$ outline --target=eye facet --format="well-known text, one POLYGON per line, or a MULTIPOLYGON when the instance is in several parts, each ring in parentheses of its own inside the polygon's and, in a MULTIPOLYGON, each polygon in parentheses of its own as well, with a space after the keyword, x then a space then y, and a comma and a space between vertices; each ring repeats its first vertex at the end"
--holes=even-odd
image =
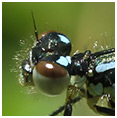
POLYGON ((39 62, 33 70, 33 77, 34 83, 37 87, 39 90, 40 91, 47 95, 54 96, 59 94, 63 92, 67 87, 69 83, 70 77, 67 71, 65 71, 67 70, 57 64, 50 62, 44 61, 40 61, 42 62, 39 62))

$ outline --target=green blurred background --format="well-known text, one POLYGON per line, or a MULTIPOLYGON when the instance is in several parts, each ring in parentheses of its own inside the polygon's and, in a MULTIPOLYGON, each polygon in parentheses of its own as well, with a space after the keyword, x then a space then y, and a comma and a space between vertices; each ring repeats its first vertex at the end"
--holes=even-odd
MULTIPOLYGON (((68 36, 71 40, 73 46, 72 53, 76 51, 77 49, 83 51, 85 46, 87 45, 88 36, 92 36, 98 33, 99 34, 105 32, 110 32, 114 37, 115 33, 115 3, 110 2, 104 3, 103 2, 99 3, 83 3, 79 2, 75 3, 48 3, 18 3, 20 2, 15 3, 11 2, 12 3, 3 2, 2 5, 2 43, 2 59, 3 61, 2 70, 3 68, 2 75, 2 113, 3 116, 39 116, 48 115, 54 110, 60 106, 64 104, 65 98, 65 93, 59 96, 52 98, 47 97, 40 94, 26 94, 26 92, 22 92, 22 88, 19 84, 16 77, 16 73, 10 72, 10 70, 14 64, 12 59, 14 56, 16 51, 20 50, 19 41, 25 37, 26 38, 33 34, 34 36, 34 31, 31 14, 31 8, 34 13, 37 26, 39 33, 41 33, 50 30, 55 30, 60 32, 68 36)), ((91 115, 100 115, 93 112, 88 106, 85 99, 83 99, 78 103, 74 105, 73 109, 73 115, 77 116, 84 115, 82 116, 91 115)), ((87 48, 92 48, 91 46, 87 48)))

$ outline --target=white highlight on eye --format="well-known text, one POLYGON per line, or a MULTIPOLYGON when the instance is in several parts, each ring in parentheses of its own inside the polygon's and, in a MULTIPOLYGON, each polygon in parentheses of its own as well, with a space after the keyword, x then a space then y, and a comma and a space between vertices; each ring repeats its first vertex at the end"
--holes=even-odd
MULTIPOLYGON (((55 79, 47 77, 39 73, 36 69, 36 67, 33 69, 32 76, 36 89, 43 94, 47 96, 55 97, 55 96, 59 95, 66 90, 69 84, 70 78, 69 74, 67 71, 67 75, 63 77, 53 78, 55 79)), ((49 66, 52 64, 47 64, 47 66, 51 67, 53 66, 49 66)))
POLYGON ((57 36, 59 36, 61 41, 68 44, 69 42, 69 41, 65 36, 59 35, 57 36))
POLYGON ((46 67, 50 69, 54 68, 53 67, 53 65, 51 64, 46 64, 46 67))
POLYGON ((107 70, 115 68, 115 62, 109 62, 111 63, 101 64, 96 67, 96 72, 100 73, 101 72, 107 71, 107 70))

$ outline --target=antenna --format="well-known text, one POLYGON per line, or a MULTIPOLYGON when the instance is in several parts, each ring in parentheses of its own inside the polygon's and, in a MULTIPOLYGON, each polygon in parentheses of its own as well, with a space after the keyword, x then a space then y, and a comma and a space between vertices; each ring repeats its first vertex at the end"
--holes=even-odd
POLYGON ((38 41, 38 31, 37 30, 35 21, 33 11, 31 10, 33 22, 35 33, 36 38, 38 41))

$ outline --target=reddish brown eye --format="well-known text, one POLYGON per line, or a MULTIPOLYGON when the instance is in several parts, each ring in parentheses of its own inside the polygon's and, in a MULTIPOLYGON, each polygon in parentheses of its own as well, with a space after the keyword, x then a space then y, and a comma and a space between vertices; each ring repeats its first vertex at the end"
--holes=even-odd
POLYGON ((57 64, 50 62, 42 61, 40 62, 39 62, 33 70, 33 77, 34 83, 39 90, 40 91, 47 95, 54 96, 59 94, 63 92, 67 87, 69 83, 70 79, 70 77, 67 71, 65 71, 67 70, 57 64))
POLYGON ((47 34, 53 32, 57 32, 52 30, 51 30, 46 32, 45 32, 39 35, 38 38, 39 39, 40 39, 46 35, 47 34))
POLYGON ((67 71, 62 67, 57 64, 50 62, 43 61, 39 63, 38 63, 36 67, 36 69, 41 75, 51 78, 56 78, 65 77, 67 75, 67 71))

